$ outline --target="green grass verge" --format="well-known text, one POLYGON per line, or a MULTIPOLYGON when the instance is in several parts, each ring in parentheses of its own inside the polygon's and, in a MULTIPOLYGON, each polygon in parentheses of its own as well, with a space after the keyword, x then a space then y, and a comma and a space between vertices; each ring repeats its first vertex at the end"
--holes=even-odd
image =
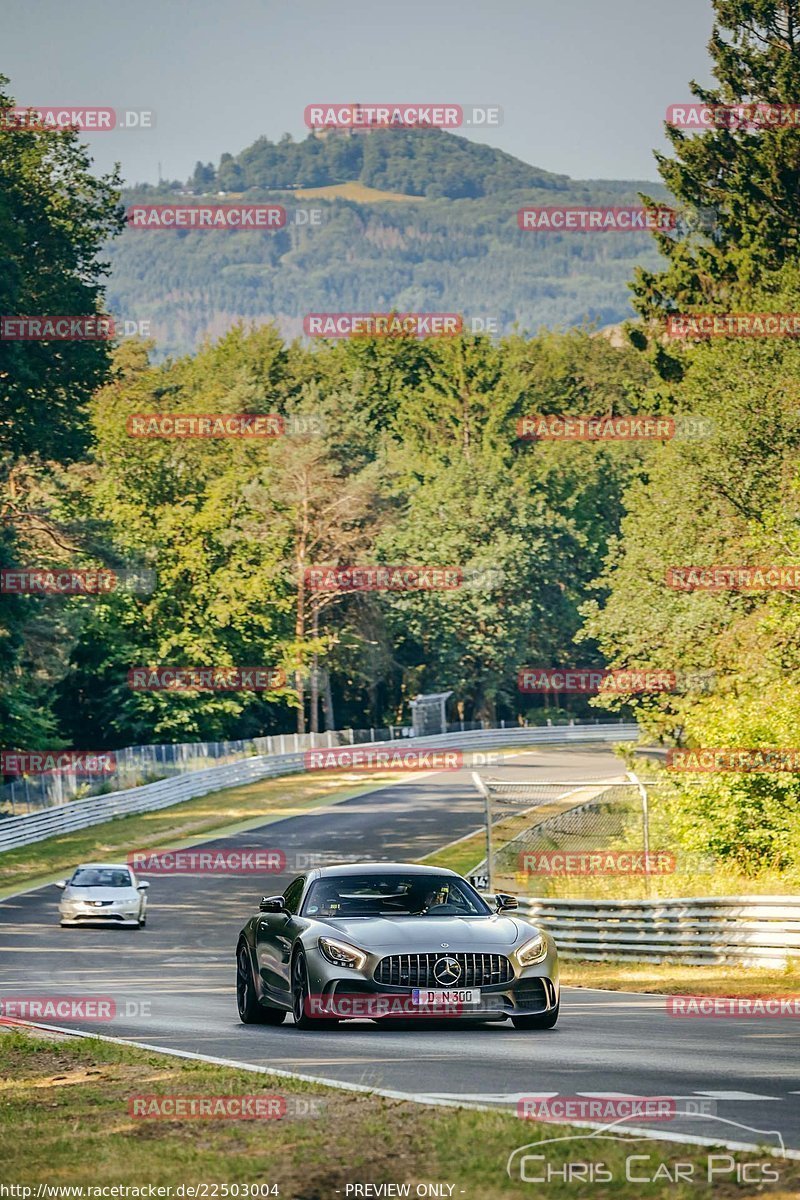
POLYGON ((667 963, 652 964, 621 961, 600 962, 562 959, 560 966, 561 982, 565 985, 581 987, 669 994, 723 996, 727 997, 800 995, 800 961, 782 969, 748 968, 729 966, 689 966, 667 963))
POLYGON ((427 864, 453 870, 463 875, 467 874, 486 857, 486 836, 483 830, 470 837, 448 845, 420 860, 427 864))
MULTIPOLYGON (((518 1120, 513 1114, 430 1107, 180 1059, 117 1044, 10 1030, 0 1034, 2 1077, 0 1084, 0 1157, 3 1183, 26 1186, 49 1185, 276 1185, 283 1200, 345 1200, 347 1184, 410 1183, 412 1197, 419 1182, 452 1185, 452 1196, 472 1200, 497 1200, 545 1195, 552 1200, 579 1197, 666 1200, 687 1200, 691 1197, 746 1200, 767 1194, 775 1200, 788 1200, 800 1189, 800 1162, 769 1159, 780 1180, 771 1187, 738 1186, 722 1181, 706 1184, 707 1150, 648 1141, 591 1143, 580 1129, 518 1120), (183 1119, 139 1119, 129 1114, 132 1095, 236 1096, 256 1094, 284 1096, 288 1112, 281 1120, 183 1119), (513 1150, 537 1140, 571 1135, 579 1139, 542 1148, 553 1167, 562 1170, 568 1161, 602 1160, 615 1181, 609 1184, 552 1181, 545 1190, 506 1176, 506 1160, 513 1150), (692 1164, 696 1182, 676 1184, 664 1178, 648 1187, 625 1181, 625 1159, 631 1154, 650 1155, 647 1163, 637 1159, 638 1173, 676 1162, 692 1164)), ((736 1153, 739 1162, 766 1161, 763 1155, 736 1153)), ((269 1036, 267 1031, 252 1030, 255 1038, 269 1036)))

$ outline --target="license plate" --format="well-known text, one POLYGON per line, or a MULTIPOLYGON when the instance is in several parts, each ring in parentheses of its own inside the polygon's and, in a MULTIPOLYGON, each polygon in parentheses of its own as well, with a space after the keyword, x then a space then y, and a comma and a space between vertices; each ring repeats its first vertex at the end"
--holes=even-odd
POLYGON ((474 1005, 480 1003, 480 989, 475 988, 455 989, 412 989, 411 1000, 413 1005, 432 1008, 447 1007, 462 1005, 474 1005))

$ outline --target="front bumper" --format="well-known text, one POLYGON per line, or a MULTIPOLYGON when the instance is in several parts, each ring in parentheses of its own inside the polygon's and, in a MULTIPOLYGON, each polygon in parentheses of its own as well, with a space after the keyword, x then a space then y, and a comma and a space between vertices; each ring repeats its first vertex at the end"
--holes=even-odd
POLYGON ((118 907, 113 906, 94 907, 83 903, 69 902, 59 904, 60 924, 65 925, 105 924, 121 926, 139 926, 139 907, 133 908, 126 905, 118 907))
POLYGON ((558 1005, 560 992, 558 962, 554 946, 550 944, 545 959, 531 966, 522 967, 511 958, 515 976, 509 982, 480 986, 480 1004, 466 1004, 440 1009, 424 1009, 411 1005, 412 987, 377 983, 373 977, 377 966, 384 955, 371 955, 362 972, 330 964, 316 946, 306 951, 310 993, 318 1016, 337 1016, 341 1019, 372 1019, 423 1018, 427 1020, 452 1020, 481 1021, 502 1020, 514 1016, 532 1016, 547 1013, 558 1005))

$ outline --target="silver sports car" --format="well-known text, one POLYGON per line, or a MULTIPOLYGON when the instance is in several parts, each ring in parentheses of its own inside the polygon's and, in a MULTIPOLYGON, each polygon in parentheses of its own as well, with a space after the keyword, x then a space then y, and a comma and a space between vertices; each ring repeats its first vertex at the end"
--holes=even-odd
POLYGON ((510 1019, 519 1029, 548 1029, 556 1025, 559 1009, 558 961, 554 942, 548 934, 518 915, 507 915, 518 906, 513 896, 497 895, 494 909, 459 874, 445 869, 408 864, 370 863, 324 867, 296 877, 281 896, 265 897, 240 934, 237 949, 237 1005, 242 1022, 279 1025, 289 1011, 300 1029, 330 1027, 342 1019, 455 1018, 484 1021, 510 1019))
POLYGON ((78 866, 69 879, 59 880, 56 885, 64 891, 58 906, 61 926, 89 923, 115 924, 139 927, 146 926, 147 893, 148 882, 137 880, 130 868, 125 863, 86 863, 78 866))

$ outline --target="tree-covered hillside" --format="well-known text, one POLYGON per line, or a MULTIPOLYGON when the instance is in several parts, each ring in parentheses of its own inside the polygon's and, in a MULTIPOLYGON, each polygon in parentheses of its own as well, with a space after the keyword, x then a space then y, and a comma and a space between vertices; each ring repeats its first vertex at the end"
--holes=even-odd
POLYGON ((288 209, 288 227, 275 233, 128 230, 112 249, 113 271, 108 297, 113 312, 123 318, 148 321, 161 355, 187 353, 208 336, 219 336, 239 320, 262 323, 273 319, 287 338, 301 334, 303 315, 313 311, 382 311, 388 308, 458 312, 489 321, 496 332, 619 322, 633 315, 627 284, 635 264, 657 271, 664 262, 647 233, 566 233, 520 231, 516 214, 522 205, 633 205, 642 186, 663 200, 663 187, 635 182, 576 181, 532 167, 500 151, 445 132, 417 130, 308 138, 297 144, 287 137, 275 144, 262 137, 235 158, 224 154, 218 168, 199 163, 190 182, 138 188, 125 195, 125 203, 194 202, 213 196, 218 203, 278 201, 288 209), (414 201, 362 203, 338 197, 298 196, 298 189, 328 187, 354 181, 374 189, 417 197, 414 201), (293 223, 298 209, 320 211, 319 225, 293 223))
POLYGON ((332 131, 322 136, 312 135, 297 143, 287 133, 277 144, 262 136, 236 156, 223 153, 218 168, 198 162, 188 186, 200 191, 305 188, 333 185, 355 180, 373 188, 432 198, 472 198, 523 188, 567 189, 570 182, 567 176, 553 174, 527 164, 502 151, 440 130, 396 130, 351 134, 332 131))

